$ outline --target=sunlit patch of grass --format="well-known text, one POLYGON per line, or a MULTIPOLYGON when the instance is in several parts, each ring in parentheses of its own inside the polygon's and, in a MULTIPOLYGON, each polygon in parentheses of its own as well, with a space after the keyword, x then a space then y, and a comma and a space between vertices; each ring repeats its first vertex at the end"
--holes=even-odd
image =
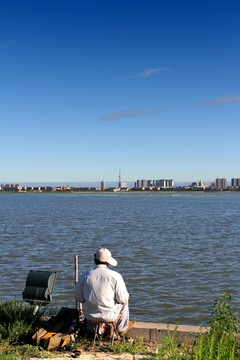
POLYGON ((9 344, 9 342, 5 340, 4 342, 3 339, 0 343, 0 360, 22 360, 30 357, 45 358, 49 358, 53 355, 49 352, 40 347, 28 344, 21 344, 23 345, 15 344, 16 345, 9 344))
POLYGON ((177 326, 172 335, 168 330, 168 334, 165 338, 160 346, 157 354, 152 354, 146 357, 145 360, 163 360, 167 359, 172 360, 240 360, 240 347, 238 335, 240 322, 237 314, 232 311, 231 302, 232 298, 228 293, 224 293, 222 297, 214 302, 214 306, 213 307, 210 331, 206 334, 201 333, 196 337, 191 346, 186 343, 179 344, 177 336, 177 326))
POLYGON ((36 331, 40 327, 41 323, 41 318, 44 313, 40 311, 35 315, 33 315, 33 307, 29 305, 24 305, 23 303, 16 300, 9 301, 2 301, 0 304, 0 339, 7 339, 11 343, 16 343, 24 339, 28 336, 36 331))
MULTIPOLYGON (((201 332, 195 338, 191 345, 186 342, 178 342, 178 325, 173 333, 168 330, 167 335, 159 346, 151 347, 142 337, 138 340, 124 338, 115 341, 114 345, 110 345, 109 340, 100 338, 96 345, 97 350, 105 352, 112 352, 116 354, 129 353, 133 355, 143 354, 145 360, 240 360, 240 341, 239 337, 240 323, 238 314, 234 313, 232 309, 231 302, 232 298, 228 293, 224 293, 222 297, 214 302, 210 326, 210 330, 206 333, 201 332)), ((0 303, 0 360, 23 360, 30 357, 35 357, 42 358, 51 357, 51 353, 46 351, 39 347, 31 345, 27 342, 31 337, 32 333, 41 327, 41 319, 42 313, 33 316, 32 311, 32 307, 26 306, 14 300, 9 302, 0 303)), ((83 348, 92 348, 92 339, 80 336, 75 343, 71 344, 72 349, 83 348)))
POLYGON ((140 354, 145 354, 148 352, 147 349, 147 343, 143 341, 145 339, 141 338, 138 340, 124 338, 120 340, 122 341, 116 341, 113 346, 110 344, 106 346, 100 346, 101 350, 106 352, 121 353, 129 353, 133 355, 140 354))

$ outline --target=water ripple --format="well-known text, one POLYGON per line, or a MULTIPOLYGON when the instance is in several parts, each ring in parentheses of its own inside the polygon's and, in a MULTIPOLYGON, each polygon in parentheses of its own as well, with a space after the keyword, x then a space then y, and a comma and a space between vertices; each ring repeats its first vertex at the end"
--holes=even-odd
POLYGON ((229 291, 234 300, 233 304, 237 310, 240 305, 239 274, 240 270, 240 224, 238 220, 240 205, 240 196, 235 195, 223 196, 187 196, 179 194, 175 196, 144 196, 112 194, 105 195, 87 194, 0 194, 1 271, 1 298, 21 297, 29 269, 58 270, 53 306, 74 306, 73 292, 74 284, 74 254, 79 254, 79 269, 80 273, 92 266, 93 253, 100 246, 108 247, 120 263, 116 269, 123 275, 130 293, 130 308, 132 317, 139 320, 159 322, 176 322, 180 319, 181 323, 196 325, 205 325, 209 321, 210 309, 215 299, 225 291, 229 291))

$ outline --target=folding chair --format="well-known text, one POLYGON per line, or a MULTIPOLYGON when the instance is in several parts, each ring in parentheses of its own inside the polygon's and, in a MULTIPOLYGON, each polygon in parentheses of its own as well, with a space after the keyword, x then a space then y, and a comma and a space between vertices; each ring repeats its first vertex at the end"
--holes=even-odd
POLYGON ((111 345, 115 344, 114 343, 115 335, 117 339, 118 337, 118 335, 117 324, 120 317, 120 314, 117 319, 114 321, 93 321, 87 320, 90 322, 93 329, 94 333, 93 347, 95 347, 96 340, 98 336, 98 332, 101 324, 105 324, 113 328, 113 332, 111 340, 111 345))
POLYGON ((52 297, 53 289, 55 284, 57 273, 56 271, 50 271, 30 270, 27 277, 26 282, 25 288, 22 294, 24 301, 28 302, 32 305, 35 305, 34 314, 39 310, 39 306, 48 304, 52 301, 52 297))

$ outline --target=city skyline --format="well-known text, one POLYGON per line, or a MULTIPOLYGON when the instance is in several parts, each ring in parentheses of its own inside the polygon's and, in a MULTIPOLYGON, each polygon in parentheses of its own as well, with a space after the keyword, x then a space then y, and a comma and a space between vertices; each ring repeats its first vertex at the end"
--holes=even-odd
POLYGON ((128 191, 182 191, 184 190, 189 191, 205 191, 209 192, 216 191, 240 191, 240 178, 232 178, 229 185, 226 178, 217 178, 210 184, 204 184, 201 180, 192 182, 191 184, 175 184, 174 179, 139 179, 133 184, 126 183, 121 181, 121 175, 119 170, 119 178, 118 183, 108 184, 103 180, 98 184, 69 184, 65 185, 61 184, 33 184, 0 184, 0 191, 7 192, 40 192, 45 191, 49 192, 62 191, 84 191, 82 192, 91 191, 111 191, 115 192, 128 191))
POLYGON ((147 177, 158 179, 160 173, 166 179, 174 179, 175 183, 187 183, 201 179, 205 183, 209 183, 218 177, 232 178, 237 177, 240 154, 238 134, 240 129, 239 119, 240 107, 239 68, 240 59, 239 44, 240 18, 240 4, 238 0, 200 1, 179 0, 164 1, 148 0, 96 1, 81 2, 65 0, 53 0, 37 2, 12 0, 1 4, 0 72, 1 76, 0 119, 0 183, 58 182, 64 183, 85 182, 117 181, 119 167, 123 181, 134 181, 147 177))
POLYGON ((142 179, 130 180, 126 180, 122 181, 120 176, 117 180, 113 181, 107 180, 96 181, 88 182, 90 181, 82 182, 81 181, 75 182, 70 181, 66 182, 61 181, 49 182, 51 181, 45 182, 8 182, 2 182, 2 186, 11 184, 11 185, 15 186, 16 184, 22 186, 58 186, 87 187, 148 187, 174 187, 191 186, 194 184, 198 186, 210 186, 216 184, 216 188, 221 188, 224 183, 224 186, 240 187, 240 177, 235 177, 230 179, 224 178, 217 178, 213 179, 209 182, 203 182, 201 179, 197 180, 193 180, 186 182, 177 182, 173 179, 162 179, 164 178, 152 179, 146 178, 142 179))

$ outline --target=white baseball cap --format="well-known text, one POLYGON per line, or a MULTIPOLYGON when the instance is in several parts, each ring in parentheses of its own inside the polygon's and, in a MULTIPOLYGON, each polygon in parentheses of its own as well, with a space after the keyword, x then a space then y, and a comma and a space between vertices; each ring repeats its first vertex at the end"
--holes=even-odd
POLYGON ((113 258, 112 259, 111 252, 106 248, 100 248, 95 254, 95 258, 101 262, 106 262, 113 266, 115 266, 117 265, 117 261, 113 258))

